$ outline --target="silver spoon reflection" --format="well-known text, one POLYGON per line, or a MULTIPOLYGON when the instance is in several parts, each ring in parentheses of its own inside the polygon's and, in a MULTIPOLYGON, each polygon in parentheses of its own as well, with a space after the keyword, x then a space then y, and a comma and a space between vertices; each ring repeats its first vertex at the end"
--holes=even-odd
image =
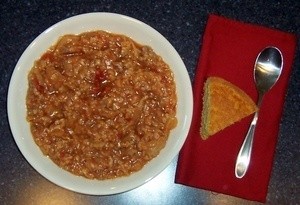
POLYGON ((277 82, 281 73, 283 65, 283 59, 281 51, 275 47, 267 47, 259 53, 255 63, 254 70, 254 79, 258 93, 258 103, 257 101, 258 110, 255 114, 248 131, 241 148, 239 152, 236 160, 235 171, 235 176, 238 178, 242 178, 245 174, 248 168, 250 161, 253 141, 256 125, 258 118, 259 111, 264 94, 277 82))

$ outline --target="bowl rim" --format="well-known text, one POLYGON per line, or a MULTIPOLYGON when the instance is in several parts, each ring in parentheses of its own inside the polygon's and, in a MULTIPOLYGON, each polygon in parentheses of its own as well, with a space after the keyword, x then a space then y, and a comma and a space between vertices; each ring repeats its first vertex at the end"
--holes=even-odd
POLYGON ((164 170, 178 154, 186 139, 191 123, 193 107, 193 97, 191 83, 187 70, 181 58, 178 53, 168 40, 155 29, 139 20, 122 14, 103 12, 93 12, 73 16, 58 22, 48 28, 34 39, 25 50, 19 59, 13 71, 9 84, 7 99, 7 109, 10 128, 17 146, 25 158, 34 169, 51 182, 66 189, 80 193, 92 195, 107 195, 120 193, 128 191, 138 187, 149 181, 164 170), (164 58, 170 66, 174 74, 175 81, 178 98, 177 112, 180 116, 181 122, 179 122, 180 128, 176 127, 171 133, 166 146, 157 157, 153 159, 141 170, 128 176, 114 179, 101 181, 97 180, 91 180, 76 176, 60 168, 44 155, 36 144, 32 144, 33 140, 29 128, 29 124, 24 117, 26 110, 26 96, 24 102, 24 97, 27 90, 27 73, 32 68, 34 61, 40 57, 51 45, 55 44, 60 36, 70 33, 80 33, 93 30, 104 30, 109 32, 122 34, 128 36, 137 42, 144 45, 150 45, 156 53, 164 58), (161 155, 165 155, 165 159, 159 159, 161 155), (129 29, 136 29, 135 34, 129 29), (119 28, 124 24, 128 26, 123 28, 119 28), (143 35, 148 35, 146 39, 143 35), (160 165, 158 168, 154 165, 160 165), (168 146, 168 153, 166 150, 168 146), (171 66, 170 63, 175 66, 171 66))

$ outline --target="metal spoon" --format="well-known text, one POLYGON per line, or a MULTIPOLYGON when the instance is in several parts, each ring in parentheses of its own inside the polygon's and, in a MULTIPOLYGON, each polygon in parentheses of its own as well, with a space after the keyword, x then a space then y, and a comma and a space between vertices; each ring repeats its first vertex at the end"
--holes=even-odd
POLYGON ((281 51, 275 47, 267 47, 261 51, 258 55, 255 63, 254 70, 254 79, 258 93, 258 100, 257 105, 259 109, 255 114, 248 131, 241 148, 239 152, 236 160, 235 171, 235 176, 238 178, 242 178, 245 174, 248 168, 250 161, 253 139, 258 118, 259 111, 264 94, 277 82, 281 73, 283 65, 283 59, 281 51))

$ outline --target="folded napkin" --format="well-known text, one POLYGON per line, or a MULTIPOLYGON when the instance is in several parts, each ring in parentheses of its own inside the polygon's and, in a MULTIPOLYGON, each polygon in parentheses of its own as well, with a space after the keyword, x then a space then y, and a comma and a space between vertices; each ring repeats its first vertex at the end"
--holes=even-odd
POLYGON ((296 36, 288 33, 255 25, 248 24, 225 18, 210 14, 203 38, 203 43, 193 85, 194 103, 194 110, 192 123, 188 137, 179 155, 175 181, 177 183, 230 195, 254 201, 265 202, 279 129, 279 125, 282 112, 288 82, 291 71, 296 45, 296 36), (258 97, 253 78, 254 63, 259 52, 266 46, 274 46, 278 48, 282 51, 284 65, 281 76, 277 83, 264 97, 260 111, 259 118, 254 139, 251 159, 248 171, 242 179, 236 179, 234 171, 236 158, 251 122, 253 115, 245 118, 241 121, 225 129, 206 140, 202 140, 199 134, 201 118, 203 91, 203 85, 208 76, 219 76, 233 83, 242 89, 256 102, 258 97))

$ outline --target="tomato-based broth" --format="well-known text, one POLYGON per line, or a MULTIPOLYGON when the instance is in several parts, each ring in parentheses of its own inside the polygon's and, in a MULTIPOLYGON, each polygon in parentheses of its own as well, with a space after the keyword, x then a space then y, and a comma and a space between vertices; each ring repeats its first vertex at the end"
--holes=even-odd
POLYGON ((165 145, 171 130, 177 126, 176 111, 177 102, 176 89, 173 74, 168 65, 148 46, 140 45, 128 37, 103 31, 94 31, 75 35, 66 35, 61 37, 56 44, 48 49, 35 63, 28 76, 29 87, 27 93, 27 120, 29 121, 33 138, 44 154, 48 156, 60 167, 74 174, 91 179, 110 179, 128 175, 141 169, 145 164, 158 155, 165 145))

